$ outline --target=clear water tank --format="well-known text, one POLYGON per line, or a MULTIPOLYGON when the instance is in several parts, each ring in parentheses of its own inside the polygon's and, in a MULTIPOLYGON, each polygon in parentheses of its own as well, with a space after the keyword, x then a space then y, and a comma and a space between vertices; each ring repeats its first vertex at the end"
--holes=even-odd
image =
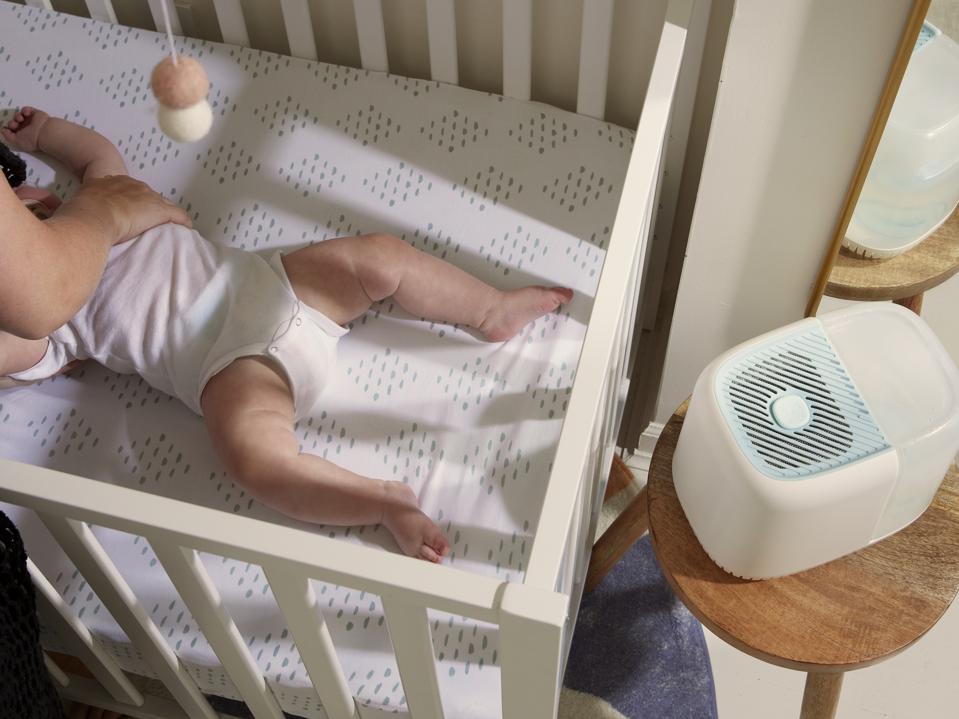
POLYGON ((929 235, 952 214, 959 202, 959 45, 928 22, 922 28, 846 235, 845 246, 866 257, 890 257, 905 251, 929 235))

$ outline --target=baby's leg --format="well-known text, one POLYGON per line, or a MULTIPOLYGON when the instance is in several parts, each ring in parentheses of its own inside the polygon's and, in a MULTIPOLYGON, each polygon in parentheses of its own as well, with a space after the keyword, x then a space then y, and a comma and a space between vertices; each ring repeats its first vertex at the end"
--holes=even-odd
POLYGON ((467 325, 481 331, 490 341, 502 341, 510 338, 529 322, 572 299, 572 290, 533 286, 511 291, 500 291, 453 265, 416 249, 398 238, 383 233, 356 237, 337 238, 304 248, 285 257, 284 265, 297 294, 303 301, 321 311, 339 324, 344 324, 364 313, 373 302, 392 296, 411 314, 433 320, 467 325))
POLYGON ((377 480, 357 475, 314 455, 301 453, 293 430, 293 400, 285 378, 267 359, 241 358, 213 377, 204 389, 201 404, 213 445, 232 477, 260 501, 294 518, 309 522, 336 525, 360 525, 381 523, 391 532, 405 554, 437 562, 449 551, 449 544, 442 532, 418 507, 415 493, 407 486, 399 482, 377 480))
POLYGON ((48 342, 47 338, 39 339, 25 339, 6 332, 0 331, 0 376, 21 372, 33 366, 43 358, 48 342))

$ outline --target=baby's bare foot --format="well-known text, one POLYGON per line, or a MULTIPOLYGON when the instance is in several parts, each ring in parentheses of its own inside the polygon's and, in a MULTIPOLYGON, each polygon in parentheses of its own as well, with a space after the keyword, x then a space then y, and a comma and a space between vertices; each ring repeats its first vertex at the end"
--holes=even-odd
POLYGON ((383 518, 383 525, 390 531, 405 554, 437 563, 450 551, 449 542, 435 523, 419 509, 417 497, 410 487, 399 482, 386 481, 387 498, 383 518))
POLYGON ((498 342, 508 340, 520 331, 525 325, 543 315, 556 310, 560 305, 570 302, 574 292, 569 288, 532 286, 516 290, 501 293, 501 300, 490 309, 485 319, 478 328, 490 341, 498 342))
POLYGON ((6 126, 0 129, 0 134, 8 144, 16 150, 24 152, 36 152, 39 148, 39 136, 43 126, 49 118, 47 113, 29 106, 24 106, 10 119, 6 126))

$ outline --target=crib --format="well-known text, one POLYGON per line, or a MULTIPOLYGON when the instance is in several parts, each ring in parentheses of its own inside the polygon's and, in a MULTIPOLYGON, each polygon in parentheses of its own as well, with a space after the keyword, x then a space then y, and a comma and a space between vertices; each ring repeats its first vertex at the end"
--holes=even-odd
MULTIPOLYGON (((456 717, 442 701, 428 611, 436 610, 497 626, 501 716, 528 719, 554 717, 595 526, 613 453, 634 352, 634 326, 659 206, 670 202, 660 196, 664 166, 681 164, 682 138, 667 159, 668 139, 688 128, 691 82, 679 79, 697 57, 686 36, 697 6, 694 0, 670 0, 655 52, 645 96, 567 406, 522 577, 509 581, 340 541, 302 528, 271 523, 9 459, 0 459, 0 501, 34 511, 174 699, 140 691, 35 563, 28 563, 45 620, 55 625, 70 653, 80 659, 95 679, 66 674, 48 657, 48 666, 63 696, 138 717, 219 717, 156 622, 92 531, 93 524, 145 538, 252 715, 258 719, 284 715, 199 554, 204 552, 260 566, 324 713, 332 719, 369 715, 352 692, 312 581, 332 583, 380 597, 408 714, 418 719, 456 717)), ((576 113, 601 119, 605 114, 614 0, 583 0, 576 113)), ((504 0, 502 7, 503 96, 529 101, 532 93, 533 0, 504 0)), ((455 0, 427 0, 425 6, 431 80, 455 85, 458 81, 455 0)), ((353 17, 362 69, 382 73, 389 69, 382 0, 353 0, 353 17)), ((317 58, 308 0, 281 0, 270 9, 281 12, 291 56, 317 58)), ((224 43, 248 47, 249 34, 240 0, 212 0, 224 43)), ((117 24, 112 0, 86 0, 91 19, 117 24)), ((171 0, 148 0, 159 29, 163 3, 171 0)), ((51 10, 50 0, 27 0, 27 4, 51 10)), ((183 32, 173 11, 174 32, 183 32)))

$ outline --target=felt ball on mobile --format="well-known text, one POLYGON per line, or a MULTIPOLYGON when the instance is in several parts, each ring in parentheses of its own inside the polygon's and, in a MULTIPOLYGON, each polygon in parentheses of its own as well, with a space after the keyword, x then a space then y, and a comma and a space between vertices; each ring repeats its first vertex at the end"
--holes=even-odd
POLYGON ((207 134, 212 124, 212 110, 206 99, 209 87, 209 80, 203 67, 198 61, 190 57, 180 55, 176 59, 169 57, 160 62, 154 69, 151 78, 151 88, 159 104, 158 117, 161 130, 172 139, 181 142, 197 141, 207 134))
POLYGON ((158 109, 158 121, 161 129, 168 137, 178 142, 193 142, 203 138, 210 130, 213 120, 212 108, 205 99, 188 107, 181 109, 175 109, 160 105, 158 109))
POLYGON ((151 87, 154 95, 160 104, 172 109, 184 109, 206 98, 209 87, 209 81, 203 66, 194 58, 179 54, 174 62, 174 57, 167 57, 155 66, 151 76, 151 87))

